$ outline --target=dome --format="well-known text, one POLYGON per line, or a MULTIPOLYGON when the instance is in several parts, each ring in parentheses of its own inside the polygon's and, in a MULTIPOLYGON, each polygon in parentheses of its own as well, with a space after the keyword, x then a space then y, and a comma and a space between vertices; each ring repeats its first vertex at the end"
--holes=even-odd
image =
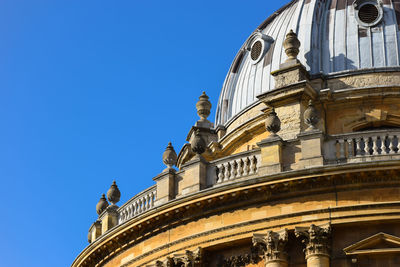
POLYGON ((270 73, 278 69, 287 58, 283 48, 283 42, 286 34, 291 30, 296 32, 301 43, 300 51, 298 58, 313 77, 320 75, 326 76, 343 75, 360 71, 386 71, 400 66, 399 59, 399 44, 400 2, 387 0, 334 0, 330 1, 322 0, 294 0, 283 7, 262 23, 250 36, 243 45, 236 56, 226 77, 219 100, 216 113, 216 125, 226 125, 242 112, 257 103, 257 96, 275 88, 274 80, 270 73))

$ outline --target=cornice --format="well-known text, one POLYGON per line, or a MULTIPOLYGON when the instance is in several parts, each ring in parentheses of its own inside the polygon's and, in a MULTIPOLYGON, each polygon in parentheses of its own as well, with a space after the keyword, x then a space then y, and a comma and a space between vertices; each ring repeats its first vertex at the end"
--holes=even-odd
POLYGON ((153 230, 157 227, 162 226, 172 227, 191 220, 219 212, 219 213, 262 202, 275 201, 303 195, 317 194, 334 190, 350 190, 362 188, 373 188, 380 185, 400 185, 400 160, 389 160, 389 161, 343 164, 331 166, 325 166, 301 170, 285 172, 277 174, 255 178, 249 180, 243 179, 236 182, 223 184, 173 200, 161 206, 156 207, 108 231, 91 244, 77 257, 72 266, 77 267, 93 266, 97 263, 104 262, 138 242, 157 233, 153 230), (179 220, 175 219, 172 215, 180 213, 179 220))

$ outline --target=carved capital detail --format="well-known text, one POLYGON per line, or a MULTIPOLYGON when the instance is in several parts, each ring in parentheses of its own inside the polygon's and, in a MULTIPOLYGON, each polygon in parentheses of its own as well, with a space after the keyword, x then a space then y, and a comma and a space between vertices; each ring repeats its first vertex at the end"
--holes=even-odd
POLYGON ((171 257, 167 257, 164 261, 156 261, 156 263, 152 266, 161 267, 198 267, 202 266, 204 260, 203 259, 203 252, 202 248, 199 247, 199 248, 193 251, 188 250, 184 253, 180 254, 175 254, 171 257))
POLYGON ((267 234, 253 234, 253 245, 258 248, 263 252, 264 256, 266 262, 273 261, 287 261, 288 255, 286 250, 286 246, 288 241, 288 233, 287 228, 283 230, 278 232, 268 231, 267 234))
POLYGON ((217 265, 219 267, 243 267, 249 264, 256 264, 262 260, 262 259, 259 254, 260 254, 258 248, 253 246, 252 248, 251 246, 251 251, 252 252, 239 255, 234 255, 226 258, 221 256, 217 265))
POLYGON ((311 256, 320 255, 328 256, 329 258, 330 252, 331 230, 330 224, 323 226, 317 226, 313 224, 308 228, 300 227, 296 227, 295 232, 296 237, 300 239, 305 247, 304 250, 306 259, 311 256))

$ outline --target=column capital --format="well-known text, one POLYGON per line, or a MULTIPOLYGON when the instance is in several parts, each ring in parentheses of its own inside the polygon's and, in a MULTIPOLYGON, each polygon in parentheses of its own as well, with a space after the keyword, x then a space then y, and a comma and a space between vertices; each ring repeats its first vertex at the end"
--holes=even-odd
POLYGON ((301 240, 305 247, 304 251, 305 253, 306 259, 312 256, 321 255, 321 256, 330 257, 330 250, 331 232, 331 228, 330 224, 319 226, 313 224, 309 227, 295 227, 295 236, 301 240))
POLYGON ((269 231, 265 234, 253 234, 253 245, 257 247, 261 247, 263 251, 266 262, 275 261, 282 261, 287 262, 287 254, 286 247, 288 240, 288 233, 287 229, 277 232, 269 231))

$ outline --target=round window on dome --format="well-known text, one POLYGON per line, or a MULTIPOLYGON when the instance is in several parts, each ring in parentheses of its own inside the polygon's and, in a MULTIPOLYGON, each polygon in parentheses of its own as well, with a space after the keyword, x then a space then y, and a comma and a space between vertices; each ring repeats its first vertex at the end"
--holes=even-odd
POLYGON ((262 53, 263 49, 263 45, 261 41, 259 40, 255 42, 254 43, 251 48, 251 58, 253 61, 257 61, 260 57, 262 53))
POLYGON ((359 4, 356 3, 357 1, 355 3, 356 17, 356 18, 361 26, 369 27, 374 26, 380 22, 383 16, 383 11, 381 5, 376 1, 368 1, 362 2, 359 4))
POLYGON ((375 5, 371 4, 364 4, 360 9, 358 13, 359 19, 363 22, 369 24, 374 22, 378 19, 379 15, 379 11, 378 9, 375 5))

